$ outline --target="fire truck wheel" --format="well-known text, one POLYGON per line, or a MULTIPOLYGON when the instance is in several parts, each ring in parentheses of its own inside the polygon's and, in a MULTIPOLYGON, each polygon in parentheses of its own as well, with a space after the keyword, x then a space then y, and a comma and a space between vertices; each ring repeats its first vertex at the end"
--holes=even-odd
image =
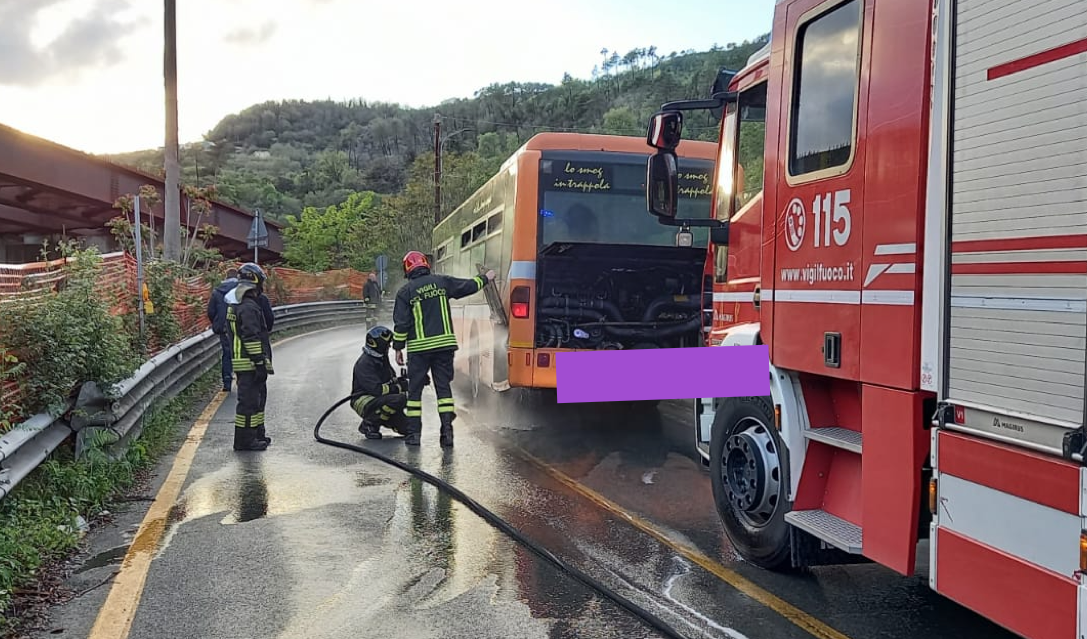
POLYGON ((775 429, 771 397, 741 397, 724 400, 717 410, 713 426, 710 450, 710 469, 713 494, 718 512, 730 541, 744 559, 766 569, 778 569, 790 562, 789 528, 783 517, 787 509, 785 481, 778 452, 784 445, 775 429))

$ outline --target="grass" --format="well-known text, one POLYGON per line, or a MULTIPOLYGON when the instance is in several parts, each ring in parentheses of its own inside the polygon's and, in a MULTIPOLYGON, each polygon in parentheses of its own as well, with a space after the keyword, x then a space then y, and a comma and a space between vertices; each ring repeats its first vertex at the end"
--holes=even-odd
POLYGON ((196 415, 197 400, 206 400, 218 383, 219 370, 215 366, 175 398, 152 407, 145 415, 143 431, 118 460, 99 454, 89 454, 75 461, 71 446, 63 446, 19 484, 11 495, 0 501, 0 614, 0 636, 7 636, 17 631, 26 620, 18 602, 21 588, 41 595, 41 584, 50 566, 69 557, 79 544, 78 516, 90 521, 107 509, 111 501, 146 478, 146 471, 177 442, 179 425, 196 415))

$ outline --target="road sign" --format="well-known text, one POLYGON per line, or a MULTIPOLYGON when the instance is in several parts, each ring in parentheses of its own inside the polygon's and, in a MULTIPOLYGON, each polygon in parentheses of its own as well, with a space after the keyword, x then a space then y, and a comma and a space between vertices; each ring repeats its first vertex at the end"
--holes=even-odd
POLYGON ((387 267, 387 256, 383 254, 378 256, 377 257, 375 263, 377 271, 384 271, 387 267))
POLYGON ((247 236, 247 243, 249 249, 268 246, 268 231, 261 213, 259 210, 256 210, 250 230, 247 236))

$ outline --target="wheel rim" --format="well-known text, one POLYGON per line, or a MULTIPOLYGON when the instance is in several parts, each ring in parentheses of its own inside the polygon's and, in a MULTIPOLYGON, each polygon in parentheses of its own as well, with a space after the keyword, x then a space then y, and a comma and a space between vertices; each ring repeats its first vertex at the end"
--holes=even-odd
POLYGON ((722 479, 728 501, 733 510, 751 527, 763 527, 769 523, 777 510, 781 473, 777 447, 767 427, 759 419, 745 418, 737 425, 736 432, 725 441, 722 458, 722 479))

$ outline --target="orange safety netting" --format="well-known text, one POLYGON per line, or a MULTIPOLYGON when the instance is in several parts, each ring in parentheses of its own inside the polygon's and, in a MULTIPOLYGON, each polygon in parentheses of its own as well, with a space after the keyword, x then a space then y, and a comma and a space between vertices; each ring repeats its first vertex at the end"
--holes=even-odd
MULTIPOLYGON (((66 276, 65 259, 16 265, 0 264, 0 416, 18 414, 23 397, 21 374, 7 380, 10 365, 5 360, 6 351, 3 346, 4 305, 46 300, 62 287, 66 276)), ((332 300, 361 298, 366 274, 350 269, 313 273, 279 267, 265 267, 268 278, 265 291, 273 306, 332 300)), ((128 315, 138 312, 139 294, 137 286, 136 258, 124 252, 103 255, 96 288, 102 299, 109 300, 113 315, 128 315)), ((182 331, 179 341, 204 331, 210 326, 205 312, 213 286, 203 277, 198 275, 174 282, 172 313, 182 331)), ((149 357, 165 349, 169 344, 159 344, 154 335, 148 334, 146 344, 149 357)), ((230 266, 237 268, 238 264, 223 264, 223 272, 230 266)))

